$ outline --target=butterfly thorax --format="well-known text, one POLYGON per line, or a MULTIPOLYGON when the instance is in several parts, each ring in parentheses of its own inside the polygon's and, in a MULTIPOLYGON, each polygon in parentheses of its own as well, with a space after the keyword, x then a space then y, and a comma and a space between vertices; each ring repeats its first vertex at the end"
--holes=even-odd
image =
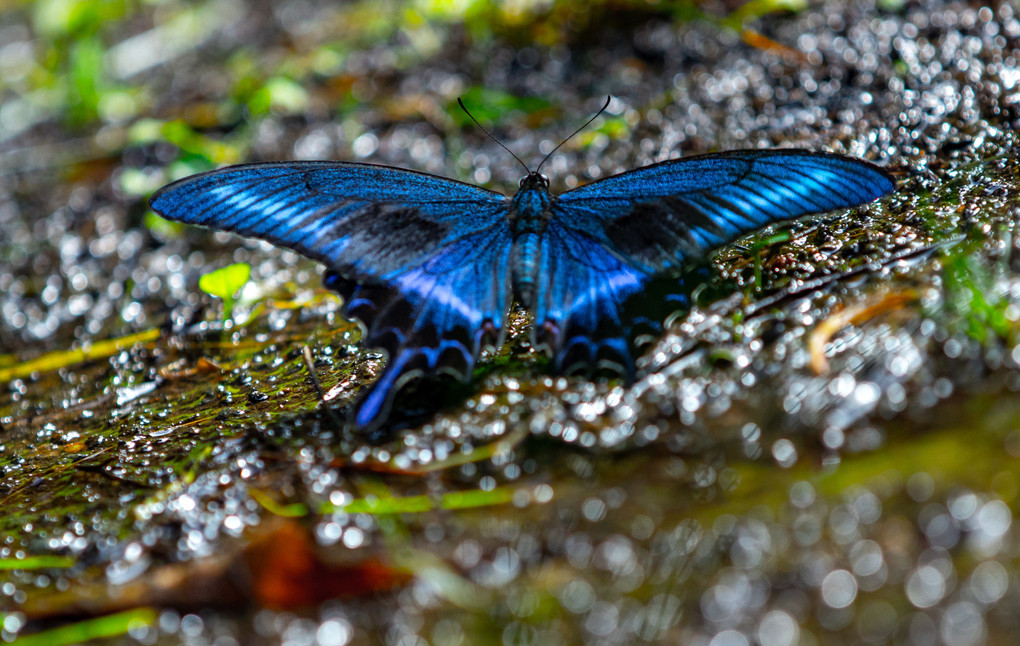
POLYGON ((509 218, 514 239, 510 260, 511 286, 518 300, 526 307, 531 307, 533 299, 541 249, 541 237, 545 230, 550 216, 550 209, 553 199, 549 189, 549 183, 546 177, 533 171, 521 180, 519 191, 513 197, 509 218))
POLYGON ((512 206, 509 216, 513 233, 515 238, 527 233, 543 233, 548 219, 552 197, 549 191, 549 183, 546 177, 538 173, 531 173, 520 181, 520 188, 512 199, 512 206))

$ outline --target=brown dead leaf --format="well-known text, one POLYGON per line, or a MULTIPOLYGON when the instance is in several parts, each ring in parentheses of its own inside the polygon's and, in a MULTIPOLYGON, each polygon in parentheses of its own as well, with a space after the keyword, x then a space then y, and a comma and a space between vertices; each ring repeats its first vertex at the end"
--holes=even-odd
POLYGON ((71 582, 66 591, 40 590, 17 608, 32 622, 66 618, 98 616, 137 607, 164 607, 187 611, 213 607, 240 610, 254 606, 284 610, 313 607, 331 599, 347 599, 371 595, 405 585, 412 577, 407 571, 387 565, 379 555, 352 551, 342 547, 322 548, 315 543, 308 528, 292 520, 272 518, 247 533, 247 542, 224 548, 218 556, 155 567, 132 581, 116 586, 107 584, 102 574, 98 574, 99 581, 71 582), (332 549, 331 559, 324 556, 332 549))

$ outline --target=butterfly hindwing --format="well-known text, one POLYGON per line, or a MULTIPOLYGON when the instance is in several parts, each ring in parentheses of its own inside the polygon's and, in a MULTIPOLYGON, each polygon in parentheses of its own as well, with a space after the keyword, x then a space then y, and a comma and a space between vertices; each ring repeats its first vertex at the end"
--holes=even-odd
POLYGON ((396 391, 415 375, 445 372, 464 380, 468 378, 483 345, 501 343, 503 320, 509 305, 510 295, 506 278, 511 234, 504 220, 488 229, 460 238, 429 261, 398 276, 386 286, 352 282, 335 273, 328 274, 325 283, 345 296, 346 314, 361 321, 366 328, 365 341, 367 346, 383 348, 390 356, 384 372, 360 402, 355 413, 355 421, 362 429, 374 429, 384 419, 396 391))
POLYGON ((624 373, 633 376, 633 360, 627 342, 626 322, 621 316, 622 303, 642 290, 651 275, 616 255, 604 242, 565 224, 572 214, 568 211, 555 210, 544 236, 538 276, 546 288, 539 290, 534 306, 536 344, 552 349, 557 372, 567 372, 600 364, 616 366, 624 373))
POLYGON ((327 269, 325 284, 343 294, 345 314, 363 323, 367 345, 385 349, 390 357, 382 376, 358 404, 354 421, 365 430, 376 427, 384 418, 395 390, 416 374, 446 371, 466 379, 483 344, 499 340, 510 298, 506 267, 511 241, 506 219, 507 197, 475 186, 420 173, 375 165, 332 162, 293 162, 236 166, 187 178, 158 191, 151 200, 152 208, 169 219, 221 229, 265 240, 324 262, 327 269))

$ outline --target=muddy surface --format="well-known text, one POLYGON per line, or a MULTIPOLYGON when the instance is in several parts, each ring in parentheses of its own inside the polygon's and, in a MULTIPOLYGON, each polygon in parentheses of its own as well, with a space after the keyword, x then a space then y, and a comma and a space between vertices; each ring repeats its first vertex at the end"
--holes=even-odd
POLYGON ((375 3, 236 3, 95 6, 66 0, 3 10, 0 28, 0 639, 40 643, 249 644, 681 643, 721 645, 1012 643, 1017 629, 1020 478, 1020 244, 1013 239, 1020 205, 1020 19, 1014 6, 931 2, 677 7, 621 2, 590 8, 558 2, 494 8, 397 3, 383 16, 375 3), (348 407, 384 361, 319 283, 320 266, 269 245, 168 223, 148 212, 145 199, 164 182, 222 164, 275 159, 359 159, 411 168, 513 191, 521 168, 455 108, 459 95, 524 160, 535 164, 609 95, 608 112, 554 155, 544 169, 561 190, 635 166, 715 150, 782 146, 833 151, 869 159, 894 171, 899 189, 880 202, 768 229, 718 252, 693 309, 672 314, 667 333, 648 341, 634 385, 611 378, 560 377, 528 345, 527 316, 515 311, 505 347, 485 354, 471 383, 425 383, 399 399, 404 428, 382 445, 364 442, 345 421, 348 407), (200 276, 239 261, 253 270, 231 313, 197 286, 200 276))

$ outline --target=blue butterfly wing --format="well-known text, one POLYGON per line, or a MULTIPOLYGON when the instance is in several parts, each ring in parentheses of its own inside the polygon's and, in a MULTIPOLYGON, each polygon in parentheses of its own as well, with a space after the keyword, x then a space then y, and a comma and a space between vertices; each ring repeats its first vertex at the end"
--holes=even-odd
POLYGON ((390 357, 382 376, 360 402, 354 417, 363 429, 376 428, 385 417, 393 393, 416 374, 445 370, 466 379, 483 344, 499 338, 510 298, 505 271, 512 237, 505 219, 509 200, 503 195, 474 186, 421 173, 382 166, 337 162, 292 162, 234 166, 193 176, 164 187, 149 200, 153 209, 168 219, 224 230, 269 241, 325 263, 325 284, 345 296, 345 314, 363 323, 367 345, 385 348, 390 357))
POLYGON ((559 209, 545 231, 541 252, 539 275, 545 286, 537 292, 534 308, 536 327, 534 333, 535 345, 552 351, 557 372, 569 372, 598 365, 615 366, 628 375, 633 375, 633 364, 622 314, 622 304, 641 292, 650 275, 614 253, 604 241, 566 225, 565 220, 571 213, 559 209))
MULTIPOLYGON (((630 171, 570 191, 558 197, 543 244, 549 248, 542 258, 538 276, 545 277, 536 300, 536 343, 552 349, 557 367, 564 370, 600 364, 615 364, 626 374, 633 375, 633 361, 626 342, 635 322, 633 301, 639 298, 652 277, 666 273, 676 273, 736 238, 774 222, 870 202, 892 191, 895 185, 889 173, 869 163, 837 155, 791 150, 771 151, 735 151, 666 162, 630 171)), ((682 288, 669 295, 679 306, 684 300, 682 288)))
POLYGON ((870 202, 894 190, 894 181, 886 171, 868 162, 833 154, 793 150, 735 151, 664 162, 623 173, 559 195, 558 203, 569 225, 608 243, 622 257, 652 273, 678 268, 745 234, 775 222, 870 202))
POLYGON ((357 282, 331 271, 325 277, 325 284, 345 297, 345 315, 363 322, 366 345, 385 349, 390 358, 385 370, 371 390, 360 401, 354 415, 355 423, 367 432, 376 429, 385 420, 394 395, 406 383, 418 375, 445 372, 465 380, 469 377, 482 346, 502 343, 503 321, 511 299, 506 276, 512 235, 505 219, 500 219, 492 227, 459 238, 425 263, 405 271, 386 284, 357 282))
POLYGON ((168 219, 210 227, 264 240, 294 250, 348 276, 364 280, 389 280, 409 267, 419 265, 459 238, 489 228, 505 214, 507 197, 479 187, 418 172, 369 164, 306 161, 239 165, 192 176, 166 186, 155 193, 149 202, 153 209, 168 219))

